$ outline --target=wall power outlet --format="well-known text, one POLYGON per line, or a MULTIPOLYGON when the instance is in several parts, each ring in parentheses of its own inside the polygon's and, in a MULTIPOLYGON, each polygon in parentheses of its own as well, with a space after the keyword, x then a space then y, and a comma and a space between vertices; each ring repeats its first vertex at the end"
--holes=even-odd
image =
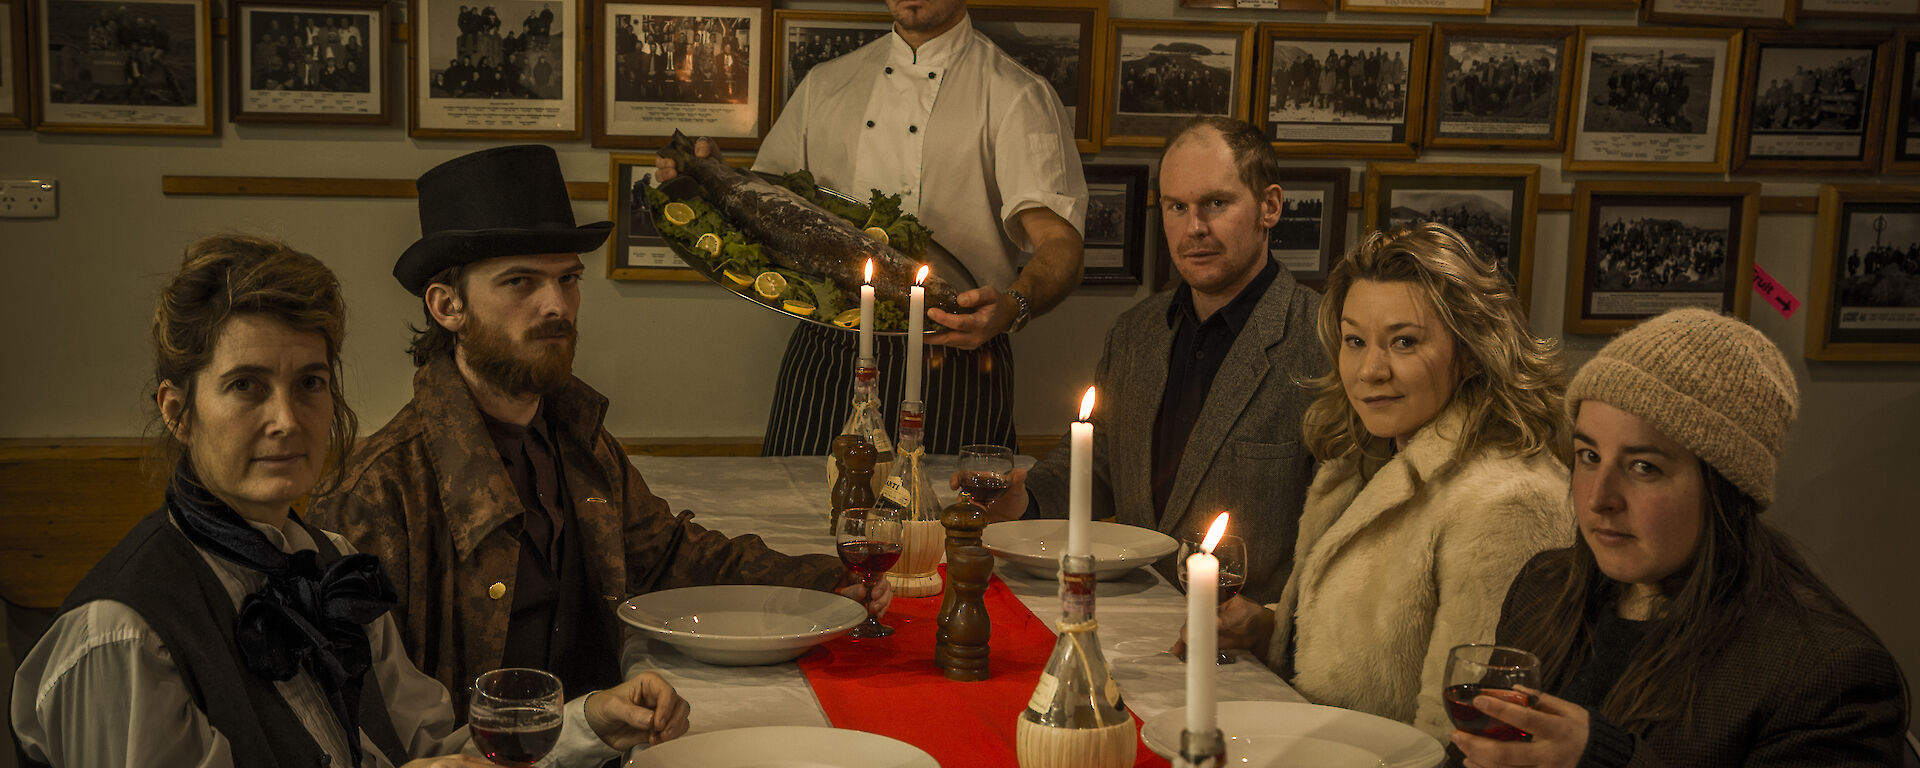
POLYGON ((14 180, 0 180, 0 218, 53 218, 57 216, 57 181, 49 179, 14 180))

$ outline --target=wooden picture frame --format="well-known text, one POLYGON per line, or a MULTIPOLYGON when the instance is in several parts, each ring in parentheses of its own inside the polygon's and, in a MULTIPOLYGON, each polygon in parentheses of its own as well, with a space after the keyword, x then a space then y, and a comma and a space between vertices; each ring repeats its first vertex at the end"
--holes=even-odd
POLYGON ((1246 63, 1251 60, 1254 24, 1108 19, 1101 143, 1105 146, 1161 147, 1170 131, 1191 114, 1202 113, 1245 119, 1250 85, 1246 63))
POLYGON ((769 92, 772 99, 769 127, 777 119, 784 105, 806 75, 816 65, 851 52, 889 33, 892 25, 890 14, 883 12, 806 11, 777 9, 773 12, 774 42, 769 92))
POLYGON ((1047 79, 1067 110, 1078 150, 1082 153, 1098 152, 1103 138, 1099 126, 1103 115, 1109 75, 1106 47, 1107 3, 1102 0, 1039 0, 1020 4, 1006 0, 978 0, 968 3, 968 13, 974 28, 1027 68, 1047 79))
POLYGON ((1650 23, 1757 27, 1791 28, 1795 22, 1795 0, 1643 0, 1641 19, 1650 23))
POLYGON ((211 59, 212 35, 209 0, 38 0, 31 15, 35 41, 35 127, 37 131, 60 133, 215 135, 216 129, 211 59))
MULTIPOLYGON (((609 153, 609 220, 615 225, 605 247, 607 261, 606 276, 612 280, 686 282, 706 282, 707 278, 686 265, 659 234, 653 223, 652 217, 636 194, 637 188, 652 176, 658 158, 655 153, 609 153)), ((729 165, 744 168, 752 167, 753 155, 735 152, 725 157, 729 165)))
POLYGON ((1634 181, 1582 181, 1575 184, 1565 308, 1566 333, 1603 334, 1618 332, 1668 309, 1699 305, 1746 320, 1752 294, 1753 261, 1761 185, 1757 183, 1713 182, 1658 183, 1634 181))
POLYGON ((1884 95, 1889 82, 1891 39, 1886 32, 1791 32, 1764 30, 1749 33, 1744 57, 1739 117, 1736 122, 1733 164, 1735 172, 1798 173, 1878 172, 1887 124, 1884 95))
POLYGON ((1888 21, 1920 21, 1920 0, 1795 0, 1795 19, 1831 18, 1888 21))
POLYGON ((1617 171, 1723 173, 1728 169, 1730 136, 1735 116, 1734 94, 1739 71, 1736 56, 1743 34, 1735 29, 1685 28, 1582 27, 1575 79, 1575 100, 1570 110, 1569 138, 1562 165, 1564 171, 1617 171), (1657 90, 1658 84, 1680 82, 1680 86, 1657 90), (1654 93, 1681 94, 1684 98, 1656 97, 1654 93))
POLYGON ((1540 167, 1534 164, 1369 163, 1365 172, 1363 232, 1375 230, 1391 231, 1410 224, 1433 222, 1448 225, 1468 241, 1476 254, 1491 261, 1515 289, 1523 307, 1530 312, 1540 167))
POLYGON ((650 0, 643 2, 594 1, 596 30, 593 43, 595 115, 591 135, 593 147, 650 148, 664 145, 678 127, 698 125, 700 135, 713 139, 723 149, 755 149, 771 126, 772 9, 770 0, 650 0), (622 51, 631 44, 633 53, 622 51))
POLYGON ((1920 361, 1920 304, 1912 303, 1913 291, 1876 290, 1883 282, 1896 279, 1910 282, 1920 266, 1920 186, 1822 185, 1819 197, 1819 218, 1806 322, 1806 358, 1827 361, 1920 361), (1883 273, 1896 263, 1904 274, 1896 276, 1883 273))
POLYGON ((1280 167, 1278 176, 1283 192, 1281 219, 1269 230, 1268 255, 1291 272, 1297 281, 1319 289, 1324 283, 1332 267, 1345 253, 1348 230, 1348 203, 1351 171, 1343 166, 1280 167))
POLYGON ((408 48, 409 135, 418 138, 477 138, 543 141, 579 139, 583 134, 584 102, 581 95, 584 78, 581 0, 488 0, 469 16, 461 15, 462 0, 421 0, 409 7, 410 34, 408 48), (502 29, 517 39, 511 52, 502 29), (495 53, 520 72, 497 63, 495 53), (534 16, 521 17, 523 9, 534 16))
POLYGON ((1084 234, 1084 270, 1081 285, 1139 285, 1143 278, 1143 255, 1146 248, 1147 199, 1149 190, 1147 166, 1142 164, 1117 165, 1087 164, 1084 169, 1089 192, 1089 201, 1084 234))
POLYGON ((1494 7, 1499 8, 1527 8, 1629 10, 1639 11, 1641 0, 1494 0, 1494 7))
POLYGON ((1334 11, 1337 0, 1180 0, 1179 6, 1185 8, 1216 10, 1268 10, 1291 11, 1334 11))
POLYGON ((1896 76, 1889 88, 1892 120, 1887 129, 1887 141, 1884 153, 1884 170, 1888 173, 1920 173, 1920 31, 1906 31, 1896 37, 1893 52, 1894 60, 1889 68, 1896 76))
POLYGON ((387 3, 331 0, 323 4, 290 0, 235 0, 229 20, 229 118, 232 122, 388 125, 391 121, 391 24, 387 3))
POLYGON ((1339 11, 1344 12, 1364 12, 1432 15, 1488 15, 1492 9, 1492 0, 1433 0, 1339 0, 1339 11))
POLYGON ((1462 24, 1435 24, 1428 73, 1428 92, 1424 136, 1427 147, 1487 150, 1563 151, 1566 141, 1578 28, 1569 26, 1462 24))
POLYGON ((1264 132, 1280 154, 1319 157, 1414 158, 1422 137, 1429 28, 1425 26, 1377 25, 1278 24, 1260 25, 1258 85, 1253 102, 1259 111, 1252 122, 1264 132), (1366 62, 1366 45, 1381 59, 1381 82, 1368 84, 1340 71, 1352 71, 1351 60, 1366 62))
POLYGON ((33 87, 35 79, 29 53, 28 36, 29 27, 28 12, 32 0, 0 0, 0 70, 0 108, 0 129, 30 127, 33 107, 33 87))

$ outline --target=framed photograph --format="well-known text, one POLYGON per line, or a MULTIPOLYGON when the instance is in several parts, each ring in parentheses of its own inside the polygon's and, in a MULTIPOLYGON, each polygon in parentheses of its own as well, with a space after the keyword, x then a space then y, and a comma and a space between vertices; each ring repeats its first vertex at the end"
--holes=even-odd
POLYGON ((1146 165, 1107 165, 1089 164, 1084 167, 1089 194, 1089 201, 1085 224, 1083 285, 1140 284, 1143 276, 1143 255, 1146 245, 1148 173, 1146 165))
POLYGON ((1318 288, 1325 281, 1332 266, 1345 252, 1350 171, 1345 167, 1282 167, 1279 174, 1283 191, 1282 213, 1279 221, 1269 232, 1269 254, 1301 282, 1318 288))
POLYGON ((1757 31, 1749 33, 1743 68, 1743 87, 1734 150, 1734 171, 1746 172, 1811 173, 1878 171, 1886 122, 1883 95, 1888 82, 1891 41, 1886 32, 1836 33, 1757 31))
MULTIPOLYGON (((607 242, 607 278, 615 280, 698 282, 707 279, 691 269, 673 252, 654 226, 644 195, 655 171, 656 155, 649 153, 611 153, 610 158, 609 219, 615 224, 607 242)), ((727 156, 725 161, 736 167, 750 167, 754 158, 749 154, 735 153, 727 156)))
POLYGON ((771 124, 767 86, 771 67, 772 31, 771 6, 769 0, 704 0, 697 2, 628 3, 597 0, 595 53, 597 113, 592 132, 593 146, 655 148, 665 143, 676 129, 693 129, 728 149, 755 148, 771 124))
POLYGON ((771 118, 777 120, 782 107, 814 66, 853 51, 888 34, 891 29, 891 19, 887 12, 831 12, 774 10, 775 48, 772 65, 773 99, 771 118))
POLYGON ((1715 182, 1671 183, 1584 181, 1575 185, 1564 330, 1569 333, 1602 334, 1621 331, 1644 319, 1675 308, 1699 306, 1747 319, 1751 291, 1755 229, 1759 205, 1760 184, 1715 182))
POLYGON ((127 3, 116 0, 40 0, 34 14, 37 31, 37 130, 51 132, 214 135, 210 28, 208 0, 147 0, 127 3))
POLYGON ((1661 23, 1698 24, 1749 27, 1792 27, 1794 20, 1794 0, 1645 0, 1642 10, 1642 20, 1661 23))
POLYGON ((1920 186, 1823 185, 1820 195, 1818 233, 1807 316, 1806 356, 1811 359, 1838 361, 1920 361, 1920 186))
POLYGON ((1638 10, 1642 0, 1494 0, 1494 7, 1499 8, 1539 8, 1570 9, 1611 9, 1638 10))
POLYGON ((0 0, 0 128, 12 128, 27 127, 31 112, 31 83, 27 39, 28 25, 26 19, 27 3, 32 0, 0 0))
POLYGON ((1459 233, 1480 257, 1492 260, 1516 291, 1523 307, 1530 309, 1535 225, 1540 170, 1538 165, 1372 163, 1367 166, 1363 232, 1376 229, 1387 231, 1429 222, 1442 224, 1459 233))
POLYGON ((1250 59, 1254 29, 1253 24, 1199 23, 1168 21, 1109 20, 1108 29, 1109 50, 1102 145, 1161 147, 1168 133, 1191 114, 1206 114, 1245 119, 1249 85, 1245 65, 1250 59))
POLYGON ((1491 11, 1492 0, 1339 0, 1340 11, 1407 13, 1430 15, 1445 14, 1468 15, 1488 15, 1491 11))
POLYGON ((1894 48, 1895 64, 1889 68, 1896 73, 1891 89, 1893 96, 1893 124, 1889 129, 1885 153, 1885 170, 1890 173, 1920 173, 1920 31, 1907 31, 1896 38, 1894 48))
POLYGON ((1208 9, 1275 10, 1290 11, 1331 11, 1335 9, 1336 0, 1180 0, 1179 5, 1185 8, 1208 9))
POLYGON ((581 0, 488 0, 487 4, 469 5, 458 0, 425 0, 412 6, 409 52, 410 89, 409 134, 416 137, 477 137, 538 140, 576 139, 582 136, 583 103, 580 97, 581 0))
POLYGON ((1260 82, 1253 101, 1260 111, 1255 120, 1282 155, 1310 155, 1316 157, 1415 157, 1420 136, 1427 58, 1428 26, 1293 24, 1262 24, 1259 31, 1260 82))
POLYGON ((1083 154, 1099 150, 1101 135, 1096 126, 1101 115, 1106 77, 1100 32, 1106 28, 1106 3, 1098 1, 1087 3, 1076 0, 1049 0, 1021 5, 997 5, 1005 0, 968 3, 968 13, 974 27, 1028 69, 1046 78, 1064 105, 1073 124, 1076 145, 1083 154))
POLYGON ((1425 135, 1427 146, 1479 149, 1561 151, 1565 148, 1567 112, 1572 86, 1573 57, 1578 28, 1533 25, 1438 24, 1434 26, 1425 135))
POLYGON ((291 3, 278 0, 236 0, 229 23, 230 119, 235 122, 283 122, 384 125, 390 123, 388 5, 384 2, 330 2, 324 5, 291 3))
POLYGON ((1589 27, 1581 28, 1572 133, 1563 162, 1563 171, 1725 172, 1728 166, 1729 136, 1734 119, 1737 52, 1742 33, 1729 29, 1688 29, 1589 27))
POLYGON ((1837 18, 1900 21, 1920 21, 1920 0, 1796 0, 1796 18, 1837 18))

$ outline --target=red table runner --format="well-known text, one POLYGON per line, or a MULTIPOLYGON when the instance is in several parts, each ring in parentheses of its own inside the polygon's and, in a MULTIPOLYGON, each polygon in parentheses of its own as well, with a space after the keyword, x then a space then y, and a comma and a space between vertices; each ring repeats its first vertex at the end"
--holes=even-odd
MULTIPOLYGON (((1015 724, 1033 692, 1057 638, 996 576, 991 580, 984 598, 992 624, 989 680, 963 683, 946 679, 932 662, 942 597, 895 598, 883 622, 897 630, 891 637, 865 640, 844 636, 814 649, 798 661, 830 722, 837 727, 861 730, 904 741, 930 753, 943 767, 980 766, 1017 766, 1015 724)), ((1139 743, 1135 767, 1162 767, 1170 764, 1139 743)))

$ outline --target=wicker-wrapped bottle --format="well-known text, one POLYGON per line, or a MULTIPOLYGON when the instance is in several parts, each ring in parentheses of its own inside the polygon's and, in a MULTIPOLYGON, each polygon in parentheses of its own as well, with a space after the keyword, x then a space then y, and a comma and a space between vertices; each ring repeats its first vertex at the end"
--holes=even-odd
POLYGON ((1135 764, 1137 729, 1100 648, 1094 611, 1094 581, 1091 556, 1063 556, 1060 577, 1062 611, 1057 642, 1026 709, 1020 714, 1016 728, 1017 755, 1020 768, 1122 768, 1135 764))
POLYGON ((945 529, 940 522, 942 508, 933 488, 922 443, 924 426, 924 406, 922 402, 906 401, 901 405, 896 456, 891 475, 882 488, 876 505, 880 508, 897 511, 903 523, 903 545, 901 557, 887 575, 897 597, 924 597, 941 594, 944 585, 937 568, 944 554, 945 529))

